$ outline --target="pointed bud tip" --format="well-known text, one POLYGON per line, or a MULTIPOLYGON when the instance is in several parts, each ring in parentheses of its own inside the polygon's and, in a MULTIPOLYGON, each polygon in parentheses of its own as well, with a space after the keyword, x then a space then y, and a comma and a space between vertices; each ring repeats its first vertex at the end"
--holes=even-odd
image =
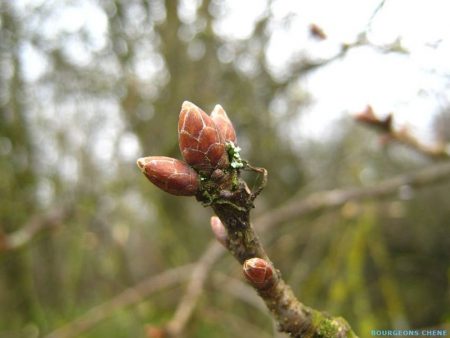
POLYGON ((216 104, 212 112, 211 113, 211 117, 213 117, 217 115, 223 115, 227 116, 226 112, 220 104, 216 104))
POLYGON ((182 110, 188 110, 194 107, 198 107, 196 105, 189 101, 185 100, 182 104, 182 110))
POLYGON ((140 170, 143 171, 145 170, 145 165, 147 162, 147 158, 144 157, 142 158, 137 159, 136 163, 140 170))

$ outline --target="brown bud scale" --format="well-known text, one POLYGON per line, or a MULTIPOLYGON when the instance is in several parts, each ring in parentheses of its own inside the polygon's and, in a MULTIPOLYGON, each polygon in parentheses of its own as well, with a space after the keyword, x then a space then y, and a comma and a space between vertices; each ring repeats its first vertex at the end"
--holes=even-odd
POLYGON ((272 266, 268 262, 263 259, 259 258, 252 258, 245 261, 243 267, 244 274, 247 279, 255 288, 260 289, 264 289, 268 288, 272 286, 274 281, 273 275, 273 270, 272 266))
POLYGON ((180 150, 186 162, 194 168, 198 170, 210 173, 214 168, 225 168, 228 164, 228 159, 225 149, 225 145, 222 141, 219 133, 213 121, 205 112, 195 105, 185 100, 182 106, 179 119, 178 128, 179 142, 180 150))
POLYGON ((198 190, 198 174, 184 162, 169 157, 159 156, 152 156, 138 159, 137 164, 146 177, 154 184, 161 189, 171 194, 179 196, 192 196, 196 194, 198 190))
POLYGON ((218 130, 220 135, 223 142, 233 142, 236 146, 237 140, 236 133, 234 127, 227 114, 221 105, 216 105, 212 113, 211 114, 211 118, 215 124, 218 130))

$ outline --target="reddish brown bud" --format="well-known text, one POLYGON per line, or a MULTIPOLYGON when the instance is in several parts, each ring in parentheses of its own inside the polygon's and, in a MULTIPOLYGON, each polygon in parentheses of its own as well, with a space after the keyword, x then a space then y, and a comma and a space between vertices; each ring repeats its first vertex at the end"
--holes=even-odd
POLYGON ((218 242, 222 244, 224 246, 226 246, 227 236, 227 232, 225 228, 220 219, 216 216, 212 216, 210 220, 210 223, 212 231, 214 235, 218 242))
POLYGON ((369 124, 376 123, 379 121, 377 117, 375 115, 371 106, 369 105, 367 105, 364 109, 364 110, 360 112, 355 115, 355 119, 360 122, 367 123, 369 124))
POLYGON ((392 131, 392 118, 393 120, 392 114, 389 114, 386 118, 382 119, 380 119, 375 115, 373 110, 371 106, 369 104, 363 111, 355 115, 355 117, 356 121, 361 122, 376 128, 380 130, 388 133, 392 131))
POLYGON ((137 164, 138 166, 144 174, 150 181, 161 189, 171 194, 179 196, 190 196, 195 195, 198 189, 198 174, 190 167, 185 163, 176 159, 162 156, 152 156, 138 159, 137 164))
POLYGON ((243 267, 244 274, 247 279, 255 288, 260 289, 265 289, 269 288, 273 285, 274 281, 274 277, 273 268, 268 262, 263 259, 259 258, 252 258, 245 261, 243 267))
POLYGON ((164 338, 167 336, 164 330, 161 328, 155 326, 149 325, 147 325, 146 329, 148 338, 164 338))
POLYGON ((328 37, 327 36, 321 27, 314 23, 312 23, 309 28, 311 36, 319 40, 324 40, 328 37))
POLYGON ((225 168, 228 164, 228 157, 225 149, 225 145, 222 141, 219 133, 212 119, 202 110, 191 102, 185 101, 182 106, 179 118, 178 128, 179 144, 181 152, 186 162, 194 168, 200 171, 209 173, 216 168, 225 168))
POLYGON ((236 133, 232 123, 228 117, 227 114, 221 105, 216 105, 214 109, 211 114, 211 117, 215 124, 218 130, 223 142, 230 141, 237 145, 236 133))

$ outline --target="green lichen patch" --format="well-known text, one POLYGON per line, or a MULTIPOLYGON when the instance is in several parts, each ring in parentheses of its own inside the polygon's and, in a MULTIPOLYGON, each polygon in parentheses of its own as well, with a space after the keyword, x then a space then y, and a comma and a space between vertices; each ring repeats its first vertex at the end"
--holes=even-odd
POLYGON ((237 146, 232 142, 227 142, 226 144, 226 148, 228 155, 230 163, 230 166, 235 169, 243 168, 244 167, 244 163, 240 155, 241 148, 237 146))

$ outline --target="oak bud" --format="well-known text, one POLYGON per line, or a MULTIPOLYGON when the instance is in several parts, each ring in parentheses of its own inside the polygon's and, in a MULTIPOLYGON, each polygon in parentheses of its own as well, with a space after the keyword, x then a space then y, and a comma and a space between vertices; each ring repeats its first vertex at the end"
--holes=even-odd
POLYGON ((227 114, 221 105, 216 105, 214 109, 211 114, 211 117, 215 124, 218 130, 223 142, 232 142, 237 145, 236 133, 232 123, 229 118, 227 114))
POLYGON ((327 39, 327 35, 326 34, 321 27, 314 23, 312 23, 309 27, 309 31, 311 36, 316 39, 319 40, 323 40, 327 39))
POLYGON ((212 231, 217 241, 223 245, 224 246, 226 246, 227 239, 228 233, 227 235, 227 231, 221 221, 217 216, 212 216, 210 220, 210 223, 212 231))
POLYGON ((383 119, 378 118, 375 114, 371 106, 367 105, 365 109, 361 112, 355 115, 354 117, 356 121, 367 124, 380 130, 384 132, 390 133, 392 130, 392 123, 393 118, 392 114, 389 114, 383 119))
POLYGON ((214 168, 225 168, 228 164, 228 158, 225 147, 225 143, 222 141, 218 130, 212 119, 201 109, 189 101, 183 102, 179 118, 178 127, 179 144, 182 155, 187 163, 200 172, 211 173, 214 168))
POLYGON ((193 169, 183 162, 173 158, 161 156, 152 156, 138 159, 137 164, 145 176, 154 184, 161 189, 171 194, 179 196, 192 196, 196 194, 198 189, 198 175, 193 169))
POLYGON ((148 325, 146 328, 148 338, 163 338, 167 337, 167 335, 164 330, 164 329, 152 325, 148 325))
POLYGON ((261 290, 270 288, 274 283, 274 275, 273 268, 270 263, 269 263, 263 259, 257 257, 246 260, 243 265, 243 271, 245 276, 250 283, 257 289, 261 290))

